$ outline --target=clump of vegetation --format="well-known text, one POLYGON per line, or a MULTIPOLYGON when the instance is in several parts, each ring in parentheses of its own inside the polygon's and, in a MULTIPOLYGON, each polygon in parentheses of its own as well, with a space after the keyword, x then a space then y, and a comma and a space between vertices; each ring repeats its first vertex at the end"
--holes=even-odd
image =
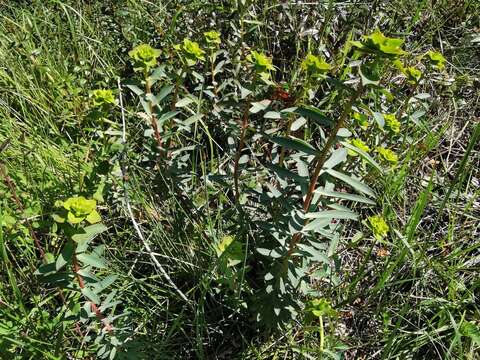
POLYGON ((30 6, 2 5, 0 56, 6 64, 0 68, 0 247, 2 274, 0 278, 0 357, 16 359, 234 358, 475 358, 480 346, 480 312, 475 302, 478 214, 478 142, 480 126, 470 119, 477 66, 472 50, 476 34, 457 31, 475 23, 476 4, 462 4, 444 22, 444 8, 439 4, 382 1, 364 5, 228 1, 222 6, 201 0, 166 4, 97 2, 35 2, 30 6))

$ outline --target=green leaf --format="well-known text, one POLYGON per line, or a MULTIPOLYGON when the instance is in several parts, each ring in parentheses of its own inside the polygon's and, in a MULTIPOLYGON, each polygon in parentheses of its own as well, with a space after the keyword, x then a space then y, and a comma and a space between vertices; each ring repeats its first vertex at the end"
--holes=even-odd
POLYGON ((72 241, 68 241, 63 248, 55 263, 55 267, 57 271, 70 262, 71 259, 74 251, 74 244, 72 241))
POLYGON ((330 175, 343 181, 349 185, 356 190, 372 197, 375 197, 375 194, 371 188, 364 184, 360 181, 349 176, 343 173, 336 171, 332 169, 328 169, 327 171, 330 175))
POLYGON ((306 124, 306 119, 304 117, 300 117, 292 123, 290 128, 292 132, 293 131, 296 131, 302 127, 306 124))
POLYGON ((179 112, 180 111, 170 111, 163 114, 158 118, 157 122, 159 126, 160 129, 166 121, 176 116, 179 112))
POLYGON ((369 63, 364 63, 366 64, 362 64, 359 68, 359 72, 363 86, 374 85, 374 86, 378 86, 380 82, 380 76, 377 69, 375 64, 369 63))
POLYGON ((382 113, 377 112, 373 112, 372 114, 375 120, 380 128, 383 129, 383 128, 385 124, 385 120, 382 113))
POLYGON ((194 102, 195 100, 190 97, 186 97, 178 101, 175 105, 176 107, 181 108, 179 107, 184 107, 194 102))
POLYGON ((189 126, 199 121, 203 118, 203 114, 196 114, 188 118, 183 121, 183 125, 188 126, 189 126))
POLYGON ((474 324, 470 322, 466 322, 464 323, 463 323, 460 329, 461 332, 463 336, 466 336, 471 338, 474 343, 478 346, 480 346, 480 329, 474 324))
POLYGON ((157 103, 160 103, 165 97, 169 95, 174 87, 175 86, 169 85, 165 86, 164 86, 156 96, 156 99, 157 103))
POLYGON ((94 292, 98 294, 99 293, 107 288, 111 285, 118 279, 118 275, 110 275, 106 277, 99 282, 94 285, 94 292))
POLYGON ((331 154, 328 160, 324 163, 323 168, 326 169, 333 168, 339 164, 347 160, 347 152, 345 148, 340 148, 335 150, 331 153, 331 154))
POLYGON ((77 255, 77 259, 85 265, 92 266, 98 268, 103 268, 107 267, 103 259, 92 253, 82 253, 77 255))
POLYGON ((144 90, 143 90, 137 86, 132 84, 126 84, 125 86, 127 87, 138 96, 140 96, 144 94, 144 90))
POLYGON ((347 142, 341 142, 342 145, 346 148, 356 152, 357 153, 371 165, 376 168, 379 172, 383 174, 384 173, 383 169, 369 154, 347 142))
POLYGON ((69 223, 72 224, 77 224, 81 222, 86 218, 84 217, 79 217, 75 216, 72 212, 69 211, 67 217, 69 223))
POLYGON ((47 283, 53 285, 53 286, 64 287, 68 287, 71 283, 73 280, 73 274, 69 273, 61 272, 51 274, 40 277, 40 281, 43 283, 47 283))
POLYGON ((270 139, 277 144, 286 148, 299 151, 309 155, 317 155, 318 153, 316 149, 305 141, 298 138, 292 137, 282 137, 274 136, 270 139))
POLYGON ((332 219, 326 218, 328 219, 323 218, 319 218, 310 222, 306 225, 303 227, 302 232, 316 231, 320 231, 322 230, 330 224, 331 220, 332 219))
POLYGON ((269 119, 281 119, 282 117, 281 113, 280 112, 272 111, 268 111, 268 112, 264 114, 264 118, 269 119))
POLYGON ((282 255, 277 252, 278 251, 262 248, 257 248, 257 250, 261 255, 274 258, 280 258, 282 255))
POLYGON ((333 197, 340 199, 341 199, 363 203, 374 205, 375 203, 374 201, 364 197, 357 195, 347 193, 331 191, 323 189, 324 188, 320 188, 314 191, 316 193, 322 196, 333 197))
POLYGON ((51 215, 54 221, 59 223, 63 223, 65 222, 65 218, 62 217, 57 214, 53 214, 51 215))
POLYGON ((275 164, 268 164, 268 162, 265 166, 275 172, 275 173, 279 178, 284 179, 289 178, 293 180, 298 184, 303 185, 308 185, 308 180, 293 172, 289 170, 279 166, 275 164))
POLYGON ((321 126, 333 127, 334 123, 333 121, 326 116, 318 109, 312 106, 308 106, 304 105, 296 110, 296 114, 297 113, 304 117, 308 118, 312 120, 321 126))
POLYGON ((72 235, 72 239, 77 242, 87 242, 87 243, 94 239, 97 235, 107 230, 106 226, 100 223, 99 223, 85 227, 82 230, 85 232, 78 234, 72 235))
POLYGON ((99 296, 93 292, 90 288, 86 287, 84 287, 81 291, 83 295, 95 304, 99 304, 100 302, 101 301, 99 296))
POLYGON ((359 216, 355 213, 351 211, 329 210, 325 210, 327 211, 316 212, 312 212, 305 214, 305 218, 310 219, 348 219, 357 220, 359 216))
POLYGON ((249 110, 250 113, 254 114, 267 109, 271 102, 271 100, 263 100, 259 102, 252 102, 251 105, 252 105, 250 109, 249 110))

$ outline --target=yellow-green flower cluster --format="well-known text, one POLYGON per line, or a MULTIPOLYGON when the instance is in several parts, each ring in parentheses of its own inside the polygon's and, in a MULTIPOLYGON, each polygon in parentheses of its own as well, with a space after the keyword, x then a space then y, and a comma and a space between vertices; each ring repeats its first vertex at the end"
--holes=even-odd
MULTIPOLYGON (((352 145, 361 150, 367 153, 370 151, 370 147, 362 140, 357 138, 347 141, 352 145)), ((359 154, 353 150, 349 149, 348 151, 348 155, 352 156, 356 156, 359 154)))
POLYGON ((111 89, 96 89, 91 92, 91 96, 93 99, 93 105, 96 107, 101 107, 106 106, 110 104, 114 104, 115 102, 115 97, 111 89))
POLYGON ((198 43, 187 38, 183 39, 183 44, 174 45, 174 48, 182 53, 183 57, 187 63, 188 66, 193 66, 199 61, 205 61, 205 56, 204 58, 205 50, 201 49, 198 43))
POLYGON ((336 312, 333 308, 330 302, 326 299, 312 299, 314 300, 310 300, 306 307, 306 310, 312 314, 317 317, 326 316, 335 316, 336 312))
POLYGON ((269 72, 274 70, 274 66, 273 66, 271 58, 268 57, 264 54, 253 50, 247 57, 247 60, 253 64, 254 66, 255 71, 263 77, 267 77, 269 76, 269 72))
POLYGON ((433 67, 439 70, 443 70, 445 66, 446 60, 440 52, 430 50, 425 54, 429 59, 429 60, 433 67))
POLYGON ((224 237, 223 238, 217 245, 216 248, 217 256, 221 256, 233 242, 235 237, 228 235, 224 237))
POLYGON ((157 63, 157 59, 160 55, 160 50, 152 48, 149 44, 141 44, 133 49, 128 53, 130 57, 134 60, 135 64, 135 72, 140 70, 153 68, 157 63))
POLYGON ((404 74, 409 82, 414 84, 419 82, 423 74, 422 73, 419 69, 413 66, 407 66, 407 67, 398 59, 393 62, 394 66, 404 74))
POLYGON ((354 112, 352 116, 356 123, 364 130, 368 128, 370 124, 366 115, 358 112, 354 112))
POLYGON ((398 157, 396 153, 389 149, 382 147, 377 147, 376 150, 379 154, 381 158, 389 163, 393 166, 397 164, 398 162, 398 157))
POLYGON ((393 113, 391 114, 383 114, 383 116, 385 120, 385 125, 388 129, 394 133, 399 133, 400 131, 401 124, 396 117, 397 116, 393 113))
MULTIPOLYGON (((99 214, 96 209, 96 200, 92 199, 87 199, 82 196, 68 198, 65 202, 58 202, 57 205, 62 206, 67 212, 66 221, 73 225, 80 223, 85 220, 89 223, 93 224, 102 220, 99 214)), ((53 218, 58 222, 62 223, 66 220, 64 217, 58 215, 53 218)))
POLYGON ((378 215, 375 215, 368 218, 368 222, 371 229, 376 239, 381 239, 383 238, 388 234, 389 228, 388 224, 385 221, 382 216, 378 215))
POLYGON ((219 45, 221 42, 220 36, 221 36, 219 32, 212 30, 213 31, 204 32, 205 41, 206 41, 208 45, 219 45))
POLYGON ((422 72, 418 69, 415 67, 408 67, 404 68, 404 73, 407 77, 408 81, 412 83, 418 83, 420 80, 422 76, 422 72))
POLYGON ((301 66, 302 70, 306 72, 309 77, 316 78, 328 72, 332 68, 322 57, 316 56, 312 54, 308 54, 304 60, 302 61, 301 66))
POLYGON ((381 31, 377 30, 369 35, 363 35, 363 41, 351 41, 352 45, 356 47, 361 51, 367 53, 371 53, 390 58, 395 58, 403 55, 407 53, 401 48, 404 42, 402 39, 386 37, 381 31))

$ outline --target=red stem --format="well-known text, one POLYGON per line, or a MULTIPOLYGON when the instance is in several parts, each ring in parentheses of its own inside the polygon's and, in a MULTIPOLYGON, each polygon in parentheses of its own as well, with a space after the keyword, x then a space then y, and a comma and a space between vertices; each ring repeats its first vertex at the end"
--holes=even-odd
MULTIPOLYGON (((104 315, 93 301, 90 301, 92 310, 95 314, 97 318, 100 322, 104 324, 105 328, 108 332, 112 332, 113 328, 111 324, 109 323, 104 315)), ((73 260, 73 269, 78 281, 80 289, 84 289, 85 288, 85 284, 84 280, 80 274, 78 273, 80 269, 75 253, 74 253, 72 258, 73 260)))

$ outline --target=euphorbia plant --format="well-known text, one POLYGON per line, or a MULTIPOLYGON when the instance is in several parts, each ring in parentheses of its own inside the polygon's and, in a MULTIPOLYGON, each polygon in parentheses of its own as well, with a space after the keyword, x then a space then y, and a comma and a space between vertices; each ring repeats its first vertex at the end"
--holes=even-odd
MULTIPOLYGON (((117 275, 109 275, 100 280, 98 272, 107 268, 106 262, 102 256, 104 249, 104 245, 98 245, 90 249, 93 241, 98 235, 107 229, 101 222, 101 217, 97 210, 97 203, 95 199, 88 199, 82 196, 75 196, 63 201, 56 201, 57 213, 51 215, 55 221, 52 227, 52 232, 65 239, 62 249, 56 258, 50 253, 46 255, 47 263, 40 266, 36 273, 40 277, 41 281, 61 288, 71 294, 65 298, 69 301, 65 303, 66 309, 61 310, 66 312, 65 321, 80 322, 88 326, 88 332, 96 332, 95 342, 98 346, 97 357, 102 358, 114 358, 117 350, 121 348, 126 336, 113 325, 113 314, 118 303, 115 298, 116 291, 105 292, 116 279, 117 275)), ((83 340, 88 341, 89 337, 83 340)))
POLYGON ((129 55, 133 62, 135 71, 143 73, 143 80, 145 89, 144 92, 138 89, 137 94, 140 96, 145 109, 150 120, 150 124, 159 150, 161 150, 162 146, 161 130, 158 125, 155 110, 156 102, 152 94, 152 80, 150 77, 150 70, 157 65, 157 60, 161 54, 160 50, 152 48, 149 44, 142 44, 129 51, 129 55))

